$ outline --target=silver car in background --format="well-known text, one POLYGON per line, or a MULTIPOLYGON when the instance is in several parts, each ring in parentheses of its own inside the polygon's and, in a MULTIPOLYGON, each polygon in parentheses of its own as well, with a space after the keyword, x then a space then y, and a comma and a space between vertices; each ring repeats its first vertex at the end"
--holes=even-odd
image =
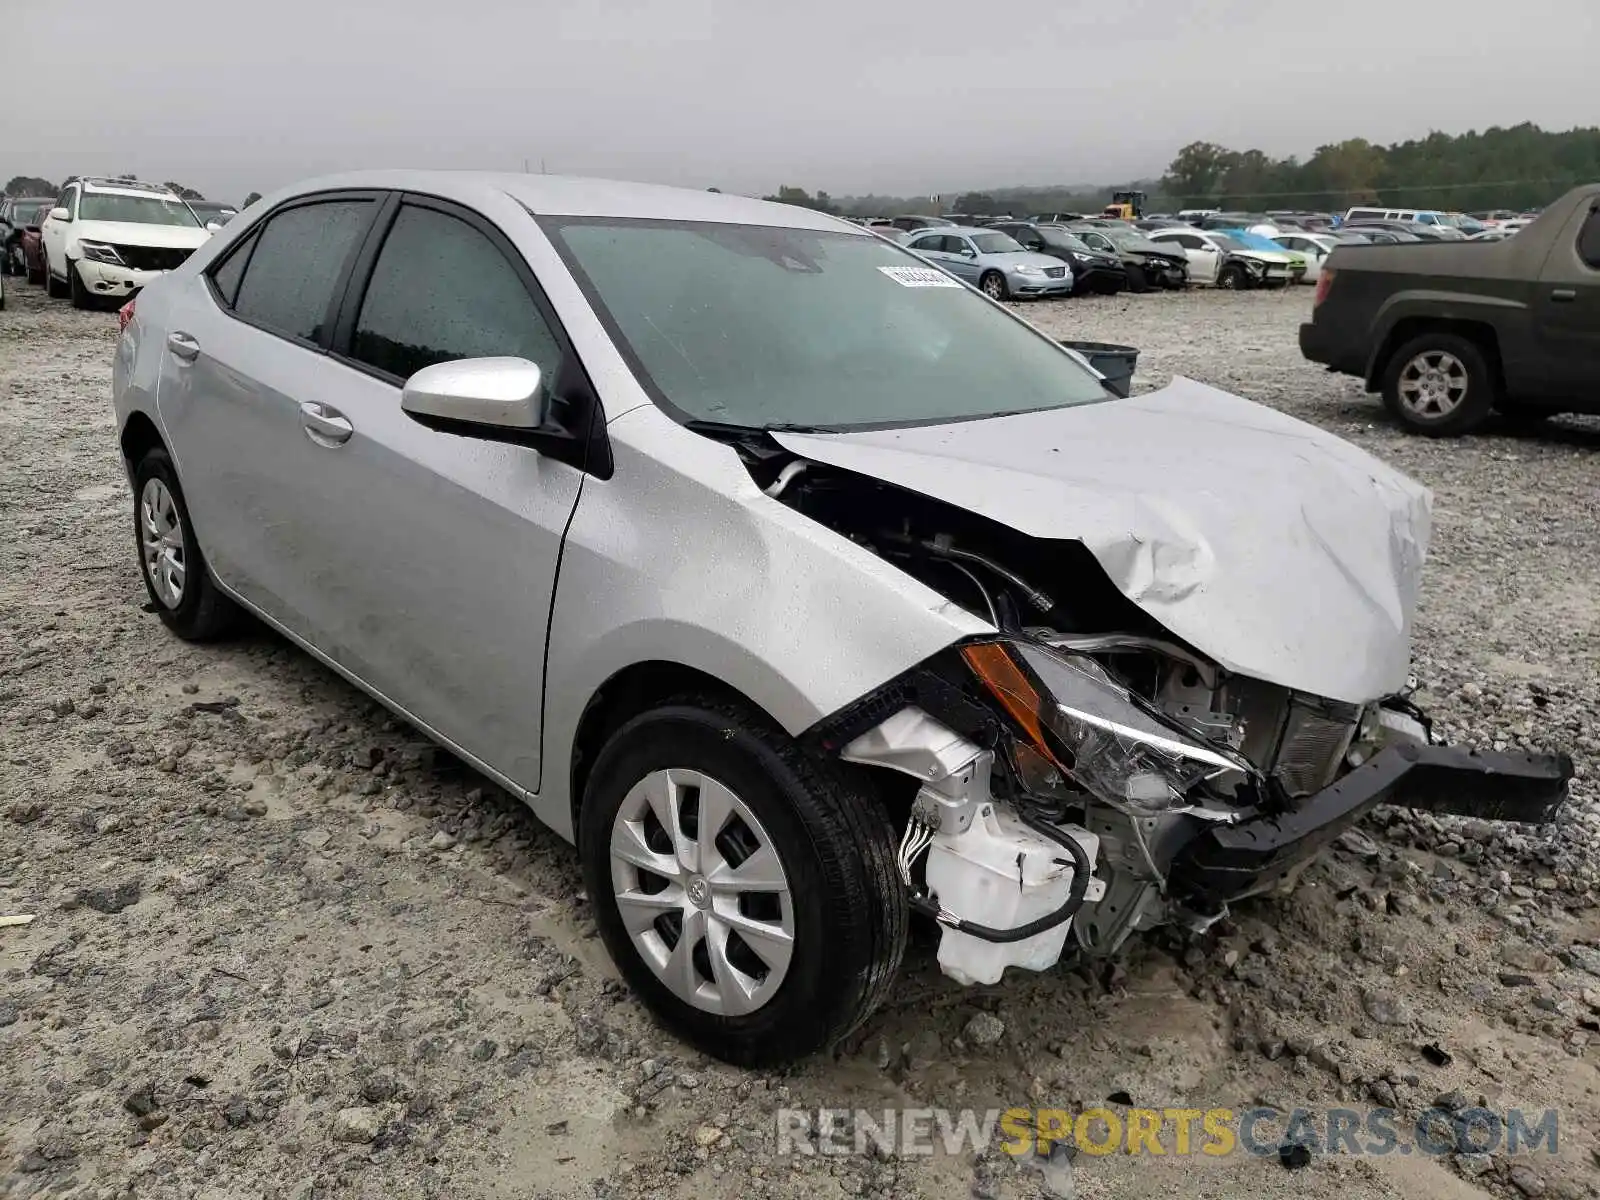
POLYGON ((906 241, 907 248, 977 287, 994 300, 1071 294, 1075 283, 1071 268, 1058 258, 1025 249, 1008 233, 954 226, 921 231, 906 241))
POLYGON ((1359 449, 1278 413, 1182 378, 1159 392, 1117 401, 1079 360, 1013 314, 899 246, 826 214, 726 195, 541 176, 384 171, 316 180, 260 200, 123 308, 113 370, 117 428, 133 492, 133 544, 155 612, 178 637, 211 640, 252 613, 516 795, 578 850, 600 933, 629 984, 673 1030, 734 1063, 783 1062, 853 1030, 892 987, 912 913, 937 923, 940 967, 958 982, 994 983, 1008 967, 1044 970, 1069 951, 1110 956, 1135 932, 1169 921, 1202 929, 1236 899, 1275 885, 1371 807, 1389 801, 1538 821, 1562 801, 1572 766, 1564 756, 1473 754, 1434 744, 1407 692, 1411 620, 1429 524, 1428 493, 1359 449))

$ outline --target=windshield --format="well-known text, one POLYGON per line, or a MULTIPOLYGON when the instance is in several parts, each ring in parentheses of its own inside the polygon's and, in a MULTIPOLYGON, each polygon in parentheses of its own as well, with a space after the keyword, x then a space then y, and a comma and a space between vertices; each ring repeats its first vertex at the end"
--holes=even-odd
POLYGON ((1240 244, 1249 250, 1283 252, 1283 247, 1265 236, 1242 230, 1231 230, 1226 236, 1232 241, 1240 244))
POLYGON ((848 233, 759 226, 614 218, 544 217, 541 222, 643 384, 680 417, 735 426, 839 429, 933 423, 1075 405, 1108 398, 1100 382, 1067 353, 944 272, 878 239, 848 233))
POLYGON ((1090 247, 1084 242, 1073 234, 1061 230, 1048 228, 1041 228, 1039 232, 1042 239, 1046 245, 1054 248, 1075 251, 1081 253, 1093 253, 1090 247))
POLYGON ((996 254, 1022 251, 1023 247, 1014 238, 1004 233, 995 232, 974 235, 971 240, 981 254, 996 254))
POLYGON ((81 197, 78 216, 83 220, 195 227, 200 223, 188 207, 180 200, 154 196, 89 192, 81 197))
POLYGON ((1162 246, 1133 230, 1114 228, 1099 231, 1121 249, 1132 251, 1156 252, 1169 253, 1171 248, 1162 246))
MULTIPOLYGON (((1211 237, 1214 242, 1222 248, 1230 251, 1237 252, 1251 249, 1234 235, 1212 232, 1211 237)), ((1273 250, 1282 249, 1274 245, 1273 250)))

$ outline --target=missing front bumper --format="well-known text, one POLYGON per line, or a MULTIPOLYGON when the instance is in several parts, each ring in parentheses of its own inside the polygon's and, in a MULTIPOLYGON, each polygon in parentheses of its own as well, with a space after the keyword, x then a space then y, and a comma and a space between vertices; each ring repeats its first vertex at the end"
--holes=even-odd
POLYGON ((1373 808, 1385 803, 1443 813, 1525 823, 1548 821, 1565 800, 1574 765, 1568 755, 1491 753, 1454 747, 1402 743, 1386 748, 1366 763, 1285 813, 1229 825, 1214 825, 1186 846, 1172 866, 1169 882, 1174 893, 1207 908, 1268 890, 1373 808))

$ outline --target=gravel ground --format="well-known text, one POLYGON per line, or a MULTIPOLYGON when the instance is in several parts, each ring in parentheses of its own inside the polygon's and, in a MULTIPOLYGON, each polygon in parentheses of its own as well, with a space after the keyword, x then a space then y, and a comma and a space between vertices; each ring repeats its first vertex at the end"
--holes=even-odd
POLYGON ((1600 1127, 1600 923, 1595 888, 1600 539, 1596 425, 1562 420, 1536 438, 1496 435, 1438 444, 1400 435, 1355 386, 1302 363, 1294 339, 1310 289, 1287 295, 1200 293, 1042 303, 1023 311, 1053 334, 1142 346, 1141 388, 1182 372, 1326 426, 1413 474, 1436 491, 1436 535, 1417 630, 1417 669, 1446 735, 1481 745, 1564 746, 1579 760, 1574 803, 1557 827, 1523 831, 1381 810, 1282 896, 1253 902, 1201 940, 1151 937, 1113 968, 1065 969, 965 992, 938 975, 927 938, 913 948, 896 1000, 838 1052, 771 1075, 708 1063, 660 1032, 616 979, 594 934, 572 853, 510 801, 299 652, 265 632, 207 649, 176 642, 143 607, 108 396, 115 317, 74 311, 15 283, 0 323, 0 548, 0 915, 37 918, 0 931, 0 1196, 19 1197, 377 1198, 957 1196, 1600 1197, 1594 1135, 1600 1127), (992 1143, 976 1154, 778 1155, 775 1115, 781 1107, 1159 1107, 1398 1108, 1408 1121, 1436 1102, 1559 1110, 1559 1152, 1528 1157, 1320 1154, 1291 1171, 1276 1156, 1012 1158, 992 1143))

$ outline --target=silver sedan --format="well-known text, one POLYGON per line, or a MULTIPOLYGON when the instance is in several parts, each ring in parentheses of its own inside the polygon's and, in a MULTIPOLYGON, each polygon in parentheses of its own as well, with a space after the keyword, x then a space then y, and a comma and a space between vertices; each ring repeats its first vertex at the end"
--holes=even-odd
POLYGON ((260 200, 123 308, 113 370, 117 429, 133 492, 135 549, 155 613, 180 638, 217 639, 252 613, 520 798, 578 850, 600 933, 629 984, 683 1038, 739 1064, 782 1061, 831 1043, 858 1025, 892 987, 913 911, 937 923, 941 969, 968 985, 1053 965, 1068 947, 1112 955, 1133 932, 1170 919, 1194 924, 1291 870, 1369 806, 1396 801, 1413 764, 1459 804, 1508 770, 1522 773, 1494 810, 1542 817, 1566 787, 1561 763, 1485 754, 1459 762, 1440 746, 1382 747, 1424 730, 1405 701, 1411 612, 1429 523, 1425 491, 1334 436, 1190 380, 1120 401, 1079 358, 914 253, 829 215, 732 196, 550 177, 390 172, 317 180, 260 200))

